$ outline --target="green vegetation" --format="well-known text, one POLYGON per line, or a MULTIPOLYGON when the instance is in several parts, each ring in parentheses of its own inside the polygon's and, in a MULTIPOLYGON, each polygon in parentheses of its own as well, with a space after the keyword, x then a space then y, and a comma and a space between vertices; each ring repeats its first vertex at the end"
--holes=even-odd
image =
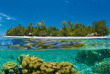
POLYGON ((45 22, 43 21, 40 22, 42 23, 37 23, 36 27, 33 27, 33 23, 29 24, 26 28, 20 24, 16 27, 10 28, 12 29, 7 30, 6 35, 9 36, 86 36, 91 34, 95 36, 101 36, 108 35, 109 33, 109 29, 106 25, 106 21, 105 20, 97 21, 93 22, 93 26, 87 25, 89 26, 82 25, 84 24, 77 22, 76 24, 72 24, 74 23, 70 21, 68 22, 65 21, 65 19, 62 23, 62 28, 60 29, 56 28, 56 26, 52 26, 48 27, 45 26, 45 22))

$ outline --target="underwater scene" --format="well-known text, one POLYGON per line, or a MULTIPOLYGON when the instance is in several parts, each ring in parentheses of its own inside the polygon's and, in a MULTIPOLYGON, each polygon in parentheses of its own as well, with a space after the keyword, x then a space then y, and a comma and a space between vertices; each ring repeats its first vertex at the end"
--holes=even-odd
POLYGON ((99 39, 41 39, 27 38, 23 38, 5 37, 0 37, 0 74, 110 74, 110 38, 99 39))

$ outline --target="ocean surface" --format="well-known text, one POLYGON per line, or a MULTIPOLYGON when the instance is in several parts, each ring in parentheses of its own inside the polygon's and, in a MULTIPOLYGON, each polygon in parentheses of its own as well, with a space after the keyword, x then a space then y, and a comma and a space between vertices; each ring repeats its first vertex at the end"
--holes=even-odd
POLYGON ((20 56, 20 54, 29 54, 34 55, 42 59, 46 62, 59 62, 59 63, 63 61, 72 63, 75 69, 75 70, 79 71, 80 74, 102 74, 100 73, 106 74, 110 74, 109 67, 106 66, 110 65, 108 62, 110 62, 110 38, 102 39, 103 38, 99 39, 100 38, 96 39, 62 39, 64 40, 58 39, 32 39, 22 38, 4 37, 0 37, 0 71, 4 63, 11 61, 13 61, 19 64, 16 58, 20 56), (80 44, 76 46, 75 44, 80 44))

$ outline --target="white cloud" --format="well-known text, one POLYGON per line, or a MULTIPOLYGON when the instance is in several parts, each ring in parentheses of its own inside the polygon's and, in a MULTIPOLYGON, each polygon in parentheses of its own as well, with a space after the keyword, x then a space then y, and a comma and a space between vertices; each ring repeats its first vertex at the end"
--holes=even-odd
POLYGON ((3 13, 0 13, 0 19, 1 21, 3 17, 4 18, 8 20, 17 20, 15 18, 7 15, 3 13))
POLYGON ((66 1, 64 2, 70 4, 70 1, 66 1))
POLYGON ((11 20, 11 18, 9 17, 5 18, 8 20, 11 20))

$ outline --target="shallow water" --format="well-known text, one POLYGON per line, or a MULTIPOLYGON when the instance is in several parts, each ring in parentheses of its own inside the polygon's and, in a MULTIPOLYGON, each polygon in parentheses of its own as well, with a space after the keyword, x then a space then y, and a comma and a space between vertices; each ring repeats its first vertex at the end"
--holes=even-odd
POLYGON ((79 48, 82 49, 80 48, 85 49, 109 49, 110 47, 110 38, 102 39, 37 39, 21 38, 5 37, 0 37, 0 50, 16 50, 23 49, 28 50, 32 49, 32 50, 51 49, 64 49, 66 48, 73 49, 79 48), (78 43, 83 44, 85 45, 77 47, 74 46, 74 45, 78 43), (72 47, 73 45, 74 47, 72 47), (64 47, 65 46, 67 47, 64 47))
MULTIPOLYGON (((47 45, 51 45, 48 43, 54 43, 55 46, 57 46, 57 48, 53 48, 49 49, 47 48, 42 50, 42 49, 43 48, 39 49, 38 48, 33 46, 33 48, 29 49, 30 48, 26 49, 28 48, 24 49, 21 49, 17 47, 11 48, 8 47, 12 46, 21 45, 25 44, 28 39, 24 38, 7 38, 1 37, 0 40, 0 70, 4 63, 5 63, 9 61, 13 61, 19 64, 17 61, 17 57, 21 54, 29 54, 34 55, 42 59, 46 62, 63 62, 61 61, 69 62, 73 64, 75 69, 76 70, 80 72, 80 74, 96 74, 100 72, 95 72, 93 71, 95 67, 96 66, 101 67, 99 66, 103 64, 100 62, 110 62, 110 39, 79 39, 73 40, 80 43, 84 43, 85 45, 79 48, 80 47, 76 48, 65 48, 67 49, 63 50, 64 48, 59 47, 61 46, 61 42, 65 42, 65 43, 69 40, 71 39, 62 40, 64 41, 57 40, 53 41, 55 40, 43 40, 44 42, 49 41, 45 44, 47 45), (92 59, 92 58, 96 58, 97 59, 92 59), (55 50, 56 49, 58 50, 55 50)), ((38 39, 36 39, 31 41, 33 44, 36 41, 42 41, 38 39)), ((109 71, 106 72, 109 74, 109 71)), ((105 71, 104 73, 106 73, 105 71)))

